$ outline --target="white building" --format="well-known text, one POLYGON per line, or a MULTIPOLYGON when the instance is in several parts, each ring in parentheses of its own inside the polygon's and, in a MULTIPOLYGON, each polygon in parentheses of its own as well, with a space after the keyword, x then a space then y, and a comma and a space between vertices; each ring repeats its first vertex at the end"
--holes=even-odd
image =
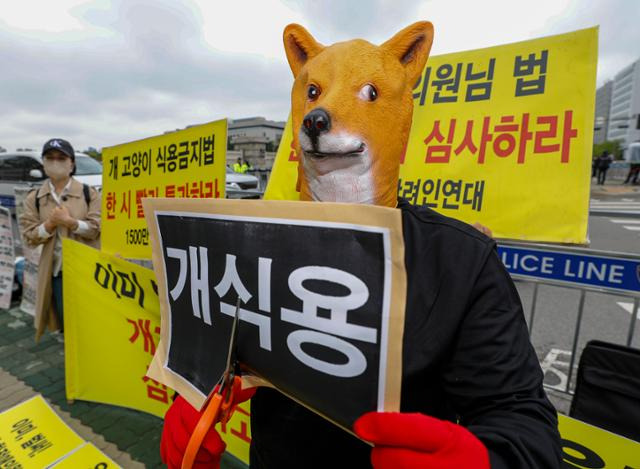
POLYGON ((266 138, 266 140, 272 142, 277 146, 282 136, 286 122, 280 121, 274 121, 268 120, 263 117, 252 117, 246 118, 230 120, 228 124, 228 135, 231 139, 232 144, 235 137, 255 137, 266 138))
POLYGON ((613 81, 607 81, 604 85, 598 88, 596 92, 595 109, 594 138, 593 144, 597 144, 602 143, 607 140, 607 135, 609 123, 609 116, 611 104, 611 96, 613 81))
POLYGON ((629 144, 636 141, 640 141, 640 59, 633 63, 622 70, 615 76, 612 87, 611 96, 611 103, 609 115, 609 122, 607 134, 607 141, 618 140, 622 142, 623 149, 627 148, 629 144))

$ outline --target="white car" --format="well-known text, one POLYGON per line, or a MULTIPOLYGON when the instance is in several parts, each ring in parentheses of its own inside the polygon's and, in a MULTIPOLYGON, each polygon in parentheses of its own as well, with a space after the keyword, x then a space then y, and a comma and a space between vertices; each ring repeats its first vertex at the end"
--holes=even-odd
MULTIPOLYGON (((39 186, 46 177, 43 170, 41 153, 34 151, 19 151, 13 152, 0 153, 0 204, 8 208, 14 213, 15 207, 14 186, 39 186)), ((100 192, 102 184, 102 166, 100 162, 81 152, 75 152, 76 173, 74 177, 82 183, 95 187, 100 192)))
POLYGON ((226 190, 236 191, 247 190, 257 190, 258 186, 258 180, 255 176, 251 175, 238 173, 234 172, 230 167, 226 167, 226 190))

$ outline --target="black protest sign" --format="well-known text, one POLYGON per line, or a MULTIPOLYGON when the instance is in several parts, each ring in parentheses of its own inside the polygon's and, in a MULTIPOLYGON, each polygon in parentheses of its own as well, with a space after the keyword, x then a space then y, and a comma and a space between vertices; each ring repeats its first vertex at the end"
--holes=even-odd
MULTIPOLYGON (((280 202, 217 201, 214 207, 194 201, 182 201, 178 204, 153 200, 153 232, 157 230, 154 248, 154 267, 161 272, 167 312, 163 311, 163 332, 167 331, 162 364, 204 396, 210 392, 224 370, 235 306, 239 297, 238 356, 242 365, 280 390, 347 429, 363 413, 374 410, 396 410, 399 403, 399 372, 404 302, 391 301, 399 296, 398 287, 404 288, 404 276, 393 277, 402 263, 394 263, 392 250, 399 254, 397 243, 402 234, 385 226, 336 221, 344 207, 337 204, 333 220, 321 219, 301 219, 291 215, 291 210, 275 210, 280 216, 267 215, 264 210, 292 204, 280 202), (208 208, 207 214, 195 212, 193 208, 208 208)), ((378 217, 395 216, 395 210, 375 208, 378 217)), ((301 214, 303 205, 313 210, 318 204, 293 203, 301 214)), ((347 206, 347 212, 361 211, 362 207, 347 206)))

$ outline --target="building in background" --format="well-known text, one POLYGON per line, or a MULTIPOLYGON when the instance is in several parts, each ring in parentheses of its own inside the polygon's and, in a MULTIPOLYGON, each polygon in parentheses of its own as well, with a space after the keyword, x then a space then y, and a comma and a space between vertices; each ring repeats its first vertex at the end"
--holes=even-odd
MULTIPOLYGON (((271 169, 275 156, 275 152, 281 140, 286 122, 282 121, 274 121, 268 120, 263 117, 251 117, 247 118, 229 120, 228 129, 229 149, 233 150, 232 157, 235 158, 236 152, 241 152, 243 159, 249 163, 253 168, 260 169, 271 169)), ((227 163, 231 165, 236 161, 230 159, 228 154, 227 163)))
POLYGON ((265 139, 268 142, 272 142, 274 148, 278 146, 282 136, 286 122, 282 121, 274 121, 268 120, 263 117, 250 117, 246 118, 230 120, 228 126, 228 135, 233 143, 234 138, 239 137, 248 137, 265 139))
POLYGON ((611 104, 611 94, 613 83, 613 81, 608 81, 596 91, 595 112, 594 135, 594 144, 600 144, 607 140, 607 135, 609 123, 609 116, 611 104))
POLYGON ((607 135, 607 140, 612 141, 616 140, 620 141, 623 149, 626 150, 631 142, 640 141, 640 59, 621 70, 614 78, 611 91, 611 101, 609 115, 609 121, 607 135))

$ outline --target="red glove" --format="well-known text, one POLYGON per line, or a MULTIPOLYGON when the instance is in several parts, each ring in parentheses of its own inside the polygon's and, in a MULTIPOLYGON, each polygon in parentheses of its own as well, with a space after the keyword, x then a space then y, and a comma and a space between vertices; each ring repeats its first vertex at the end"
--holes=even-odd
POLYGON ((384 413, 370 412, 359 418, 354 425, 354 430, 359 437, 374 444, 371 455, 372 466, 376 469, 401 469, 405 468, 454 469, 465 468, 490 469, 488 452, 483 443, 464 427, 419 413, 384 413))
MULTIPOLYGON (((162 461, 171 469, 179 469, 181 465, 190 438, 202 414, 188 403, 184 398, 178 396, 166 413, 160 447, 162 461)), ((196 456, 193 468, 198 469, 218 469, 220 465, 220 458, 225 449, 226 445, 213 425, 206 435, 196 456)), ((255 392, 256 388, 250 388, 237 393, 233 398, 236 405, 251 398, 255 392)))

